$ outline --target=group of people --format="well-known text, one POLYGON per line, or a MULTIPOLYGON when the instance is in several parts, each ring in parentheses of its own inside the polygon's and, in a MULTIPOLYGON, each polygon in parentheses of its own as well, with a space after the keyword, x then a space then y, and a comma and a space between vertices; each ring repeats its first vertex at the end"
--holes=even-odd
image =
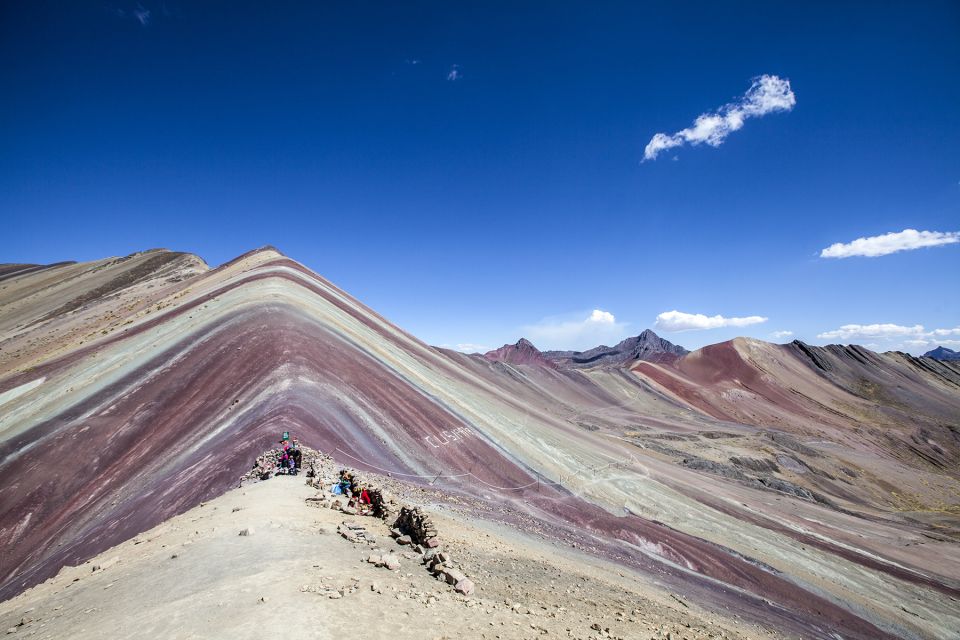
POLYGON ((332 495, 341 495, 348 499, 348 506, 355 508, 362 512, 372 502, 366 486, 355 474, 345 469, 340 469, 338 480, 331 488, 332 495))
POLYGON ((278 474, 285 473, 289 475, 298 475, 302 462, 302 455, 297 438, 290 439, 289 434, 285 432, 280 442, 280 451, 277 460, 278 474))

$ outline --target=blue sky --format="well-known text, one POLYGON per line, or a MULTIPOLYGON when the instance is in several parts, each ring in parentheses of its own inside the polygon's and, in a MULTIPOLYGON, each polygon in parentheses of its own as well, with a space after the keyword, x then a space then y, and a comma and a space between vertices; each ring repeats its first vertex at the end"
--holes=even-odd
POLYGON ((544 348, 584 348, 652 328, 689 349, 741 335, 816 343, 850 342, 922 352, 934 344, 960 345, 958 286, 960 211, 960 6, 956 3, 740 3, 733 9, 711 3, 492 3, 458 8, 446 3, 183 3, 7 2, 0 5, 0 262, 90 260, 159 246, 196 253, 215 265, 254 247, 270 243, 335 282, 406 329, 433 344, 495 347, 525 335, 544 348), (764 75, 789 84, 790 108, 750 110, 751 85, 764 75), (947 234, 886 237, 835 254, 941 243, 877 256, 819 257, 827 246, 906 230, 947 234), (654 135, 663 133, 674 145, 643 161, 654 135))

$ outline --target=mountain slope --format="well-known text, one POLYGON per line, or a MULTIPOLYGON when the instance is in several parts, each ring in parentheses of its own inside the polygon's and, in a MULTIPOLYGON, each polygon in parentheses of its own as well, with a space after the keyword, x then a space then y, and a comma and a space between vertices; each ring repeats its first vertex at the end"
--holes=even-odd
POLYGON ((621 566, 584 556, 571 547, 514 531, 481 526, 454 504, 430 511, 442 530, 444 546, 470 567, 478 589, 469 599, 456 594, 448 584, 436 580, 388 536, 388 524, 359 516, 346 518, 379 538, 374 545, 354 545, 335 533, 345 516, 337 510, 308 508, 303 500, 315 493, 298 478, 279 476, 269 481, 234 489, 105 552, 78 567, 67 567, 51 580, 0 605, 0 628, 17 628, 16 634, 73 640, 179 638, 194 632, 206 637, 246 638, 280 629, 295 629, 298 637, 333 638, 356 635, 366 638, 414 639, 442 637, 480 637, 494 627, 502 638, 530 638, 530 632, 563 637, 570 628, 582 637, 592 636, 595 623, 624 638, 654 625, 678 637, 682 633, 739 639, 778 637, 735 619, 720 619, 624 573, 621 566), (380 548, 396 554, 402 568, 391 572, 363 561, 370 552, 380 548), (630 606, 582 607, 584 600, 630 606), (254 535, 238 536, 242 529, 252 530, 254 535))
POLYGON ((960 625, 952 598, 960 597, 960 554, 957 543, 956 448, 948 439, 957 411, 956 369, 943 362, 936 368, 895 355, 834 354, 739 340, 627 369, 617 366, 560 368, 511 364, 432 349, 302 266, 267 247, 209 271, 198 257, 164 252, 146 276, 130 272, 155 254, 14 273, 0 283, 0 326, 12 326, 0 342, 0 461, 0 524, 2 597, 7 597, 230 488, 263 448, 283 430, 359 469, 382 470, 491 505, 490 516, 511 527, 509 513, 523 513, 523 522, 575 538, 587 549, 697 598, 698 604, 806 637, 933 637, 960 625), (893 445, 865 428, 875 419, 900 442, 913 442, 917 450, 891 456, 893 445), (895 605, 910 601, 911 614, 895 605))

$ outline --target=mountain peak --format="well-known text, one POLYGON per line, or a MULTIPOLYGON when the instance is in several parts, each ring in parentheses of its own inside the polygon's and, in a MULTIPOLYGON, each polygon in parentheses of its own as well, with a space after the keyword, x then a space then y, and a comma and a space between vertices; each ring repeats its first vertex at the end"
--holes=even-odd
POLYGON ((545 358, 541 351, 531 342, 525 338, 521 338, 514 345, 506 344, 496 350, 492 350, 483 355, 484 358, 490 361, 514 364, 536 365, 552 367, 555 365, 549 359, 545 358))
POLYGON ((923 354, 924 356, 943 361, 960 361, 960 352, 941 346, 938 347, 923 354))
POLYGON ((572 351, 552 351, 544 353, 545 357, 561 364, 578 367, 603 365, 618 366, 637 360, 658 361, 673 360, 688 353, 686 349, 661 338, 653 330, 647 329, 636 336, 627 338, 613 347, 602 345, 582 352, 572 351))

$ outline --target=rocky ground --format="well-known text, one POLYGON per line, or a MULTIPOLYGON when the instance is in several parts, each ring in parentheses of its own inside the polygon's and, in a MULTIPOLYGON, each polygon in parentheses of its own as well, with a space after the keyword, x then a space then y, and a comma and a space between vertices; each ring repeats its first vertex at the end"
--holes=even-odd
POLYGON ((405 503, 414 504, 417 496, 432 498, 427 507, 440 532, 442 548, 477 585, 471 597, 462 595, 430 574, 410 546, 399 546, 390 535, 390 522, 308 505, 318 492, 305 484, 303 476, 278 476, 267 481, 243 486, 115 547, 77 567, 64 568, 56 577, 0 605, 0 628, 10 637, 53 638, 264 638, 275 634, 300 638, 675 638, 772 638, 781 636, 699 608, 681 595, 660 588, 649 579, 579 552, 567 546, 473 517, 455 503, 437 503, 431 493, 393 483, 405 503), (336 532, 345 521, 365 528, 367 541, 350 542, 336 532), (389 553, 399 558, 400 568, 392 570, 366 562, 371 554, 389 553))

